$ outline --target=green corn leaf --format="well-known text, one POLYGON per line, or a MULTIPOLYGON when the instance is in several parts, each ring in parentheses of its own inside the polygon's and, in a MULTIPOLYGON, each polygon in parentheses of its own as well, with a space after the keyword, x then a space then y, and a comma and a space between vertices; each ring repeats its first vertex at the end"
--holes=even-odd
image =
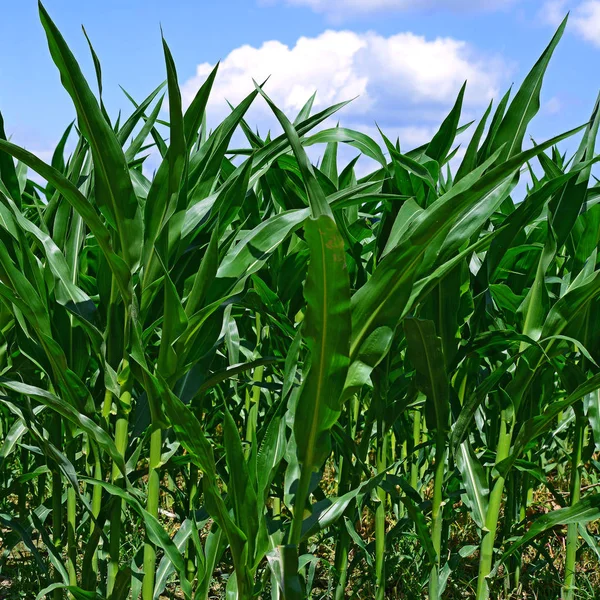
MULTIPOLYGON (((507 177, 511 177, 521 164, 556 142, 555 138, 533 149, 523 152, 486 173, 488 167, 496 161, 499 151, 472 173, 465 177, 421 214, 419 218, 406 234, 407 239, 401 243, 381 261, 370 280, 355 293, 352 299, 352 315, 353 327, 351 349, 351 357, 354 357, 360 345, 373 329, 383 325, 395 326, 410 297, 413 284, 428 247, 427 243, 441 230, 445 228, 466 208, 480 201, 496 188, 504 183, 507 177), (397 265, 404 265, 399 275, 397 265)), ((579 128, 558 137, 563 139, 579 130, 579 128)))
POLYGON ((126 470, 124 461, 122 456, 117 449, 109 435, 101 428, 90 419, 53 394, 37 387, 15 381, 9 381, 2 379, 0 382, 0 386, 13 391, 36 399, 84 431, 100 446, 106 451, 115 463, 123 475, 126 476, 126 470))
POLYGON ((273 574, 283 598, 287 600, 303 600, 304 596, 302 581, 298 573, 299 569, 298 552, 296 546, 290 545, 280 545, 268 554, 267 558, 270 569, 273 574))
MULTIPOLYGON (((2 181, 6 187, 10 196, 17 205, 20 206, 21 200, 21 193, 14 162, 10 153, 0 147, 0 181, 2 181)), ((8 142, 4 128, 4 122, 1 112, 0 115, 0 142, 8 142)))
POLYGON ((223 424, 225 456, 229 473, 228 490, 232 498, 233 512, 236 525, 243 531, 248 542, 248 556, 250 561, 254 561, 255 549, 258 542, 262 512, 259 508, 256 490, 252 482, 240 440, 237 426, 228 410, 225 408, 223 424))
POLYGON ((440 339, 437 335, 433 321, 422 319, 409 318, 404 320, 404 328, 406 336, 409 359, 417 371, 417 383, 420 389, 426 396, 430 403, 428 418, 429 427, 442 431, 446 431, 448 427, 449 409, 449 385, 444 366, 445 363, 440 339))
POLYGON ((586 199, 592 165, 589 159, 593 159, 596 140, 600 123, 600 95, 596 102, 588 125, 581 140, 579 148, 574 158, 574 163, 570 170, 577 171, 577 177, 569 179, 560 192, 555 195, 550 202, 549 207, 552 213, 551 224, 557 239, 557 246, 561 247, 565 242, 567 237, 571 231, 586 199), (586 162, 585 166, 580 164, 586 162))
POLYGON ((114 251, 109 230, 105 226, 92 206, 82 193, 67 178, 32 154, 23 149, 0 139, 0 150, 4 150, 33 169, 54 186, 81 216, 95 237, 105 256, 125 301, 128 302, 131 296, 130 283, 130 273, 128 267, 114 251))
POLYGON ((214 81, 218 71, 219 63, 217 63, 205 81, 199 89, 184 115, 184 134, 187 144, 189 150, 194 143, 205 114, 206 107, 214 81))
POLYGON ((214 280, 217 273, 219 257, 218 253, 219 227, 217 226, 213 231, 207 248, 201 262, 198 270, 194 277, 192 287, 184 305, 186 315, 189 317, 197 311, 201 306, 208 293, 208 291, 214 280))
POLYGON ((102 98, 103 89, 102 74, 101 64, 99 59, 94 49, 91 41, 84 26, 81 26, 88 45, 92 58, 97 81, 98 89, 99 96, 100 108, 108 124, 110 124, 110 119, 104 105, 102 98))
POLYGON ((302 107, 294 121, 294 125, 297 125, 302 122, 309 118, 316 96, 317 92, 315 91, 309 98, 302 107))
POLYGON ((322 173, 326 175, 329 179, 337 188, 338 184, 338 171, 337 162, 338 142, 329 142, 326 147, 320 168, 322 173))
POLYGON ((457 130, 462 108, 463 101, 466 88, 466 81, 462 87, 452 109, 431 141, 427 146, 425 153, 431 158, 441 164, 443 163, 454 141, 457 130))
POLYGON ((40 600, 50 597, 50 593, 56 590, 65 590, 69 592, 75 600, 107 600, 102 596, 95 592, 82 590, 81 588, 62 583, 54 583, 41 590, 36 597, 36 600, 40 600))
POLYGON ((357 149, 370 158, 377 161, 382 167, 386 168, 387 162, 378 144, 372 138, 365 134, 355 130, 339 127, 331 129, 326 129, 318 132, 303 140, 302 143, 305 147, 320 143, 345 143, 357 149))
POLYGON ((189 165, 189 183, 190 189, 196 188, 194 193, 207 197, 212 190, 215 178, 219 171, 227 150, 230 140, 239 124, 259 93, 254 91, 249 94, 215 130, 200 150, 191 157, 189 165))
POLYGON ((40 2, 39 4, 40 18, 46 32, 49 47, 54 61, 60 72, 63 85, 71 97, 77 112, 79 125, 91 147, 95 169, 96 199, 101 207, 105 208, 106 214, 119 233, 120 242, 126 262, 132 270, 136 270, 141 254, 142 226, 141 212, 133 188, 122 149, 115 135, 103 115, 96 100, 82 74, 79 66, 61 34, 40 2))
POLYGON ((501 123, 506 111, 512 89, 512 85, 504 95, 500 101, 494 113, 486 136, 477 155, 477 165, 478 165, 486 161, 492 153, 492 146, 501 123))
MULTIPOLYGON (((156 574, 156 578, 154 594, 154 598, 158 600, 160 596, 164 591, 170 577, 175 570, 173 563, 169 560, 168 556, 164 556, 160 562, 156 574)), ((180 553, 184 553, 188 541, 192 535, 192 531, 195 526, 192 520, 186 519, 180 526, 173 538, 173 543, 180 553)))
MULTIPOLYGON (((22 437, 24 436, 27 431, 27 424, 21 419, 14 422, 10 429, 5 436, 0 447, 0 470, 3 466, 8 456, 14 451, 22 437)), ((46 409, 46 405, 41 405, 33 408, 34 416, 46 409)))
POLYGON ((493 241, 485 260, 487 265, 486 272, 490 281, 496 280, 498 266, 503 256, 511 246, 523 228, 537 218, 545 205, 553 194, 578 173, 578 169, 547 181, 542 187, 528 196, 505 221, 506 226, 495 241, 493 241))
POLYGON ((475 455, 468 441, 464 441, 460 445, 459 449, 456 455, 456 463, 461 475, 462 482, 466 490, 465 499, 469 506, 472 517, 480 529, 484 529, 488 505, 489 488, 483 467, 478 459, 475 455))
POLYGON ((217 486, 216 475, 216 467, 213 450, 203 431, 201 426, 196 417, 171 391, 167 390, 162 398, 167 416, 181 444, 190 454, 197 465, 207 476, 204 492, 207 510, 223 530, 230 544, 236 567, 242 570, 245 564, 246 546, 247 542, 246 537, 241 530, 232 520, 217 486))
POLYGON ((594 440, 596 449, 600 448, 600 394, 597 390, 584 396, 584 402, 585 412, 588 417, 594 440))
MULTIPOLYGON (((73 128, 74 121, 69 124, 69 125, 64 132, 55 149, 52 156, 51 163, 52 167, 64 174, 66 167, 65 158, 64 156, 66 144, 73 128)), ((53 195, 56 190, 51 184, 47 184, 45 192, 46 194, 46 198, 50 201, 53 195)))
POLYGON ((560 25, 551 41, 535 65, 526 77, 507 110, 495 136, 491 148, 492 152, 504 146, 502 153, 502 159, 510 158, 521 152, 522 145, 528 124, 537 113, 540 106, 540 93, 544 76, 548 65, 553 53, 565 30, 567 19, 566 17, 560 25))
MULTIPOLYGON (((269 492, 269 488, 275 476, 280 463, 284 456, 287 441, 286 437, 285 422, 280 416, 276 414, 267 425, 266 431, 256 454, 256 487, 259 500, 265 501, 269 492)), ((285 399, 285 394, 281 396, 285 399)))
POLYGON ((332 525, 339 519, 340 519, 351 502, 356 501, 360 504, 362 498, 376 488, 386 476, 385 471, 361 483, 358 487, 342 496, 332 499, 328 498, 314 505, 311 516, 306 519, 303 524, 302 540, 306 540, 311 536, 315 535, 318 531, 323 530, 332 525))
POLYGON ((371 384, 371 380, 370 376, 377 365, 385 358, 391 347, 394 335, 393 329, 386 327, 380 327, 372 332, 363 343, 358 353, 356 358, 350 365, 347 375, 341 400, 344 401, 360 391, 363 386, 371 384))
POLYGON ((69 310, 89 321, 96 308, 90 297, 73 283, 73 272, 69 267, 62 253, 51 238, 33 223, 23 216, 15 204, 11 205, 17 222, 24 230, 33 234, 41 243, 45 251, 49 266, 58 284, 57 298, 69 310))
MULTIPOLYGON (((119 129, 117 134, 117 138, 121 146, 123 146, 134 130, 137 125, 144 116, 144 114, 152 102, 158 95, 165 85, 165 81, 152 91, 145 100, 138 105, 134 103, 136 105, 136 109, 126 121, 119 129)), ((150 129, 153 133, 154 128, 150 129)))
POLYGON ((573 523, 580 524, 584 524, 597 519, 600 517, 600 495, 596 494, 587 497, 572 506, 552 511, 536 519, 525 535, 512 542, 502 555, 501 560, 502 562, 521 547, 548 530, 559 525, 565 525, 573 523))
POLYGON ((512 465, 522 452, 527 445, 547 430, 554 422, 558 414, 571 406, 589 394, 596 392, 600 387, 600 375, 595 375, 580 385, 566 398, 550 405, 544 413, 523 423, 515 441, 512 450, 511 456, 507 458, 503 471, 508 465, 512 465))
POLYGON ((309 217, 309 209, 299 209, 301 210, 288 211, 271 217, 249 232, 223 257, 216 274, 216 291, 211 292, 210 299, 221 293, 224 288, 230 289, 250 275, 258 271, 276 248, 296 229, 309 217))
POLYGON ((341 396, 349 364, 348 347, 350 332, 350 298, 348 275, 346 270, 344 246, 333 220, 324 214, 316 219, 309 219, 305 226, 305 234, 311 253, 308 274, 304 292, 308 306, 303 331, 310 353, 310 366, 297 404, 294 425, 300 461, 308 471, 316 468, 327 452, 329 431, 339 416, 341 396))
MULTIPOLYGON (((125 159, 129 164, 134 161, 137 155, 140 151, 152 129, 153 129, 163 104, 164 96, 161 96, 139 132, 132 141, 130 145, 125 152, 125 159)), ((135 189, 135 183, 132 176, 132 180, 135 189)))
POLYGON ((122 488, 107 482, 87 478, 86 481, 92 485, 100 485, 114 496, 117 496, 123 500, 143 519, 147 536, 154 545, 162 549, 166 555, 175 567, 180 576, 180 586, 186 600, 191 600, 192 596, 192 590, 191 585, 186 578, 185 565, 183 557, 179 552, 175 544, 157 519, 144 509, 136 498, 122 488))
POLYGON ((485 129, 486 123, 492 108, 493 101, 490 101, 490 103, 484 114, 479 122, 466 150, 465 154, 460 166, 457 171, 455 177, 455 182, 460 180, 467 174, 476 168, 477 164, 477 158, 480 142, 485 129))
POLYGON ((297 131, 281 110, 277 108, 260 87, 256 86, 257 91, 264 97, 267 102, 282 126, 296 158, 307 192, 311 209, 312 216, 316 219, 323 215, 332 217, 332 213, 323 191, 317 180, 312 166, 306 153, 303 148, 297 131))

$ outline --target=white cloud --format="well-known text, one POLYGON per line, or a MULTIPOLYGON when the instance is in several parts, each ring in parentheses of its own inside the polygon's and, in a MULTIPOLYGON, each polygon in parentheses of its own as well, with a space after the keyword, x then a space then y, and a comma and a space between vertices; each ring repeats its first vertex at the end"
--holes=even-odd
MULTIPOLYGON (((363 96, 358 104, 365 110, 369 102, 366 93, 367 79, 356 70, 354 63, 356 54, 367 45, 365 40, 351 32, 335 32, 329 31, 316 38, 301 37, 293 48, 275 40, 265 42, 260 48, 244 45, 232 51, 221 63, 211 97, 212 108, 226 110, 225 99, 234 104, 239 103, 253 88, 252 79, 261 82, 270 76, 266 89, 270 96, 285 110, 299 110, 317 87, 320 95, 316 103, 323 106, 351 98, 359 94, 363 96)), ((182 90, 184 102, 189 102, 214 65, 204 63, 197 66, 196 75, 184 84, 182 90)))
POLYGON ((600 47, 600 1, 596 0, 587 0, 578 6, 573 16, 573 23, 576 30, 578 31, 582 38, 600 47))
POLYGON ((547 0, 543 5, 538 15, 547 23, 556 26, 563 20, 568 10, 567 5, 567 0, 547 0))
MULTIPOLYGON (((253 89, 252 80, 262 81, 271 76, 264 89, 277 105, 289 115, 294 116, 313 92, 318 91, 313 110, 320 110, 332 104, 359 96, 338 114, 343 125, 358 128, 372 127, 376 120, 386 133, 391 129, 417 143, 424 139, 424 132, 438 126, 453 102, 464 80, 468 81, 465 101, 466 111, 481 107, 499 94, 499 87, 509 69, 500 58, 479 56, 467 43, 449 37, 430 40, 411 33, 401 33, 386 38, 377 34, 329 30, 314 38, 302 37, 292 47, 277 41, 268 41, 258 48, 246 45, 233 50, 221 63, 208 108, 210 120, 221 120, 229 111, 225 98, 235 106, 253 89)), ((204 63, 197 66, 196 75, 182 85, 183 101, 188 104, 214 65, 204 63)), ((265 102, 259 101, 248 116, 249 124, 258 124, 261 131, 275 122, 265 102)))
MULTIPOLYGON (((515 4, 520 0, 282 0, 290 6, 300 6, 307 7, 318 13, 322 13, 336 20, 342 20, 349 16, 373 13, 439 9, 447 11, 476 11, 501 9, 515 4)), ((279 0, 263 0, 262 4, 273 3, 279 0)))
POLYGON ((548 101, 544 103, 542 109, 546 114, 550 115, 554 115, 560 112, 561 108, 562 108, 562 104, 559 98, 553 95, 548 101))
POLYGON ((544 5, 540 13, 546 22, 555 26, 558 25, 568 11, 571 10, 571 14, 569 19, 568 28, 586 41, 591 43, 596 46, 600 47, 600 0, 586 0, 575 3, 568 0, 548 0, 544 5))

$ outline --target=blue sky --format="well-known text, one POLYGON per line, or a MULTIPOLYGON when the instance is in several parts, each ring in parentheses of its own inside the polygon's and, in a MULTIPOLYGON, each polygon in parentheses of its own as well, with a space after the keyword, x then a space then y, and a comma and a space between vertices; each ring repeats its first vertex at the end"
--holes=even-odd
MULTIPOLYGON (((266 90, 290 114, 318 87, 317 107, 358 95, 358 99, 338 115, 342 124, 374 133, 375 120, 392 138, 398 135, 405 148, 423 142, 439 123, 466 77, 468 84, 465 118, 480 116, 492 95, 497 100, 512 82, 519 83, 547 44, 560 18, 571 10, 569 28, 555 54, 545 81, 542 109, 530 131, 539 139, 583 123, 591 111, 599 88, 600 40, 600 0, 273 0, 170 0, 46 0, 45 6, 67 40, 89 78, 93 77, 92 64, 80 26, 84 23, 102 62, 104 78, 104 99, 111 113, 130 108, 119 87, 119 83, 140 100, 165 78, 160 35, 160 24, 174 55, 185 100, 190 98, 217 60, 223 61, 209 113, 217 118, 227 113, 225 97, 235 103, 251 88, 251 78, 272 75, 266 90)), ((48 51, 35 0, 0 0, 2 15, 0 22, 0 107, 11 139, 46 157, 74 115, 48 51)), ((273 124, 263 104, 255 109, 250 118, 262 129, 273 124)))

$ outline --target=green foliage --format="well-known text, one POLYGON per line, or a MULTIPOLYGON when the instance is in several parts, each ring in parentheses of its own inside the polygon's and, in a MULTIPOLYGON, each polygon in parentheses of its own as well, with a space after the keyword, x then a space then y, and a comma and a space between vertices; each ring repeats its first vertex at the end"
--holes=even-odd
POLYGON ((100 61, 88 38, 100 93, 96 98, 59 30, 40 3, 40 15, 52 57, 75 108, 76 124, 68 126, 49 164, 7 140, 0 115, 0 516, 3 527, 0 569, 16 597, 115 600, 173 598, 373 598, 528 597, 593 597, 600 589, 593 575, 599 561, 600 335, 600 188, 593 174, 600 113, 596 104, 587 124, 523 149, 528 124, 538 113, 542 81, 566 20, 510 102, 510 92, 478 122, 459 166, 455 154, 465 86, 430 143, 406 152, 381 133, 381 142, 344 126, 316 130, 346 103, 312 114, 313 96, 292 121, 267 97, 268 83, 260 84, 213 129, 207 127, 206 109, 218 66, 207 78, 186 110, 182 104, 174 58, 163 39, 166 81, 138 104, 124 121, 111 122, 103 103, 100 61), (246 112, 257 99, 267 101, 284 133, 263 137, 245 121, 246 112), (572 158, 561 154, 559 143, 581 133, 581 142, 572 158), (158 168, 150 179, 144 166, 151 148, 161 156, 158 168), (360 155, 344 166, 337 153, 346 144, 360 155), (357 160, 375 165, 367 176, 356 177, 357 160), (321 148, 320 167, 311 163, 306 147, 321 148), (549 549, 564 542, 565 560, 554 560, 549 549), (533 175, 527 189, 517 183, 526 169, 533 175), (231 144, 236 131, 246 137, 245 147, 231 144), (169 119, 160 118, 165 92, 169 119))

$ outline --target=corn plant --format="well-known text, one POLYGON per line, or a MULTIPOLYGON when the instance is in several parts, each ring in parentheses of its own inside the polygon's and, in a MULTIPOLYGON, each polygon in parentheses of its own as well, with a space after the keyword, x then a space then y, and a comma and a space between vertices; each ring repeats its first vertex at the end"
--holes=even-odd
POLYGON ((446 598, 459 591, 479 600, 525 591, 534 597, 553 578, 552 597, 583 597, 582 553, 598 562, 600 497, 596 490, 600 444, 599 301, 600 189, 593 174, 600 101, 577 129, 525 145, 528 125, 538 112, 544 73, 567 24, 565 20, 512 99, 509 92, 474 124, 460 122, 465 86, 429 144, 407 151, 380 131, 381 141, 327 121, 346 103, 313 112, 313 96, 293 118, 281 111, 268 96, 268 82, 260 83, 217 127, 208 128, 206 111, 217 66, 184 110, 173 56, 163 38, 166 80, 139 103, 127 93, 131 114, 113 120, 103 104, 101 62, 88 38, 96 75, 95 93, 63 37, 40 2, 40 16, 53 60, 76 113, 48 164, 8 140, 0 116, 0 397, 3 570, 17 588, 39 599, 267 598, 293 600, 311 597, 446 598), (266 102, 283 133, 262 135, 245 118, 254 102, 266 102), (557 565, 548 548, 550 534, 564 538, 564 560, 557 565), (348 164, 337 166, 340 143, 358 152, 348 164), (376 165, 366 177, 355 174, 361 156, 376 165), (457 136, 468 130, 470 139, 459 162, 457 136), (152 177, 145 167, 151 151, 161 158, 152 177), (565 155, 562 141, 579 137, 577 151, 565 155), (532 518, 541 496, 554 507, 532 518), (319 163, 310 162, 306 148, 321 147, 319 163), (20 570, 14 558, 20 553, 30 562, 20 570), (231 143, 236 131, 246 143, 231 143))

